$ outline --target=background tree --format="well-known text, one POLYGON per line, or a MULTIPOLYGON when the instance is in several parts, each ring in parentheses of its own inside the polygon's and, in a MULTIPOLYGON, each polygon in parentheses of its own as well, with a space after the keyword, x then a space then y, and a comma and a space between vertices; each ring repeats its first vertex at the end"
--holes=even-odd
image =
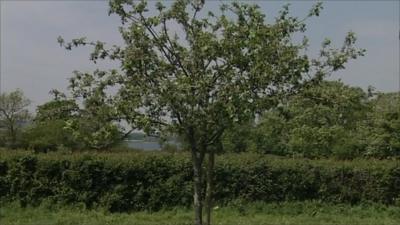
POLYGON ((21 128, 25 123, 29 121, 30 117, 27 107, 30 103, 30 100, 26 98, 21 90, 18 90, 8 93, 4 93, 0 95, 0 130, 1 128, 5 129, 4 144, 8 147, 15 148, 17 147, 18 135, 20 134, 21 128))
POLYGON ((235 124, 253 119, 255 115, 277 105, 282 97, 295 93, 303 87, 319 83, 322 79, 337 70, 342 69, 348 60, 363 54, 363 50, 358 50, 353 47, 356 39, 353 33, 347 34, 343 46, 339 49, 332 48, 329 41, 324 42, 319 58, 311 59, 306 55, 307 39, 299 43, 293 40, 293 36, 306 30, 305 19, 319 14, 322 4, 317 4, 304 19, 289 16, 288 6, 284 7, 272 23, 267 23, 263 14, 257 5, 233 3, 229 5, 222 5, 219 12, 200 13, 203 7, 203 1, 180 0, 173 3, 168 8, 157 2, 155 14, 149 12, 146 2, 135 2, 128 0, 112 0, 110 4, 110 12, 119 15, 123 25, 119 28, 126 45, 107 48, 103 42, 89 42, 84 38, 75 39, 66 44, 60 36, 59 43, 67 49, 81 45, 94 45, 94 52, 90 55, 93 61, 104 59, 119 60, 121 64, 120 70, 103 71, 83 76, 79 72, 72 80, 72 91, 76 97, 86 98, 88 93, 94 94, 111 87, 118 90, 114 97, 106 98, 115 106, 113 115, 123 120, 135 128, 142 129, 151 134, 170 132, 182 137, 192 156, 193 167, 195 224, 199 225, 203 224, 202 212, 204 201, 207 216, 206 223, 211 224, 214 157, 225 130, 235 124), (206 170, 202 169, 206 160, 206 170), (202 186, 205 180, 206 187, 202 186))
MULTIPOLYGON (((365 118, 370 108, 367 94, 360 88, 349 87, 338 81, 331 82, 325 81, 319 86, 308 88, 299 94, 293 97, 279 108, 279 113, 285 124, 279 135, 283 138, 279 143, 284 145, 284 150, 290 154, 296 153, 308 157, 324 157, 336 154, 340 155, 346 153, 350 157, 358 155, 355 151, 362 151, 357 148, 358 138, 358 127, 365 118)), ((269 123, 263 124, 268 127, 269 123)))
POLYGON ((255 141, 254 138, 256 126, 255 122, 253 120, 249 121, 245 121, 240 124, 236 124, 226 130, 221 138, 222 144, 222 148, 223 152, 234 152, 238 153, 248 151, 255 151, 254 146, 255 141))
POLYGON ((60 147, 66 147, 70 149, 107 149, 117 144, 131 132, 124 133, 124 129, 117 123, 118 119, 113 113, 115 107, 106 102, 105 95, 101 94, 102 97, 95 93, 85 94, 85 99, 79 105, 78 98, 68 98, 57 90, 53 90, 54 99, 38 107, 36 116, 34 120, 34 124, 29 128, 25 134, 25 138, 28 146, 35 149, 43 151, 55 150, 60 147))
POLYGON ((259 122, 254 126, 242 125, 245 129, 235 130, 229 133, 235 133, 225 142, 234 143, 241 142, 242 146, 236 146, 233 151, 241 151, 248 150, 271 154, 286 155, 299 155, 307 157, 326 157, 334 155, 340 157, 352 157, 361 156, 365 150, 366 146, 363 133, 361 128, 367 119, 368 114, 372 108, 368 95, 361 88, 351 87, 339 81, 323 81, 319 85, 307 87, 297 94, 289 97, 286 101, 282 101, 280 105, 264 113, 259 122))
POLYGON ((383 158, 399 156, 400 131, 399 122, 400 103, 398 93, 365 93, 361 88, 348 86, 339 81, 324 81, 320 85, 305 89, 301 92, 291 97, 284 103, 264 113, 257 125, 249 121, 235 126, 226 131, 223 138, 224 151, 233 152, 253 151, 262 153, 291 156, 297 156, 314 158, 319 157, 336 157, 342 159, 349 159, 357 157, 370 157, 383 158))
POLYGON ((366 155, 369 156, 373 156, 382 158, 386 157, 395 156, 400 157, 400 94, 395 92, 393 93, 378 93, 376 98, 372 99, 373 111, 369 113, 368 118, 361 130, 364 131, 365 139, 364 139, 367 144, 366 155))
POLYGON ((57 150, 62 148, 73 149, 80 149, 85 147, 83 144, 75 140, 71 131, 67 129, 68 121, 77 117, 79 112, 79 107, 75 100, 69 100, 62 94, 55 90, 50 93, 54 95, 54 99, 37 107, 36 114, 33 120, 33 122, 24 132, 23 138, 25 147, 37 151, 44 152, 57 150))

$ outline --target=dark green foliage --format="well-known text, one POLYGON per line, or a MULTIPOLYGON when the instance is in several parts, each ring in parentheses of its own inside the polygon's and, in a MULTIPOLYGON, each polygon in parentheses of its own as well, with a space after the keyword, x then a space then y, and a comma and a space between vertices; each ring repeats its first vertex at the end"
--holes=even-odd
POLYGON ((340 158, 353 158, 354 152, 357 151, 359 144, 358 128, 360 123, 367 118, 370 107, 367 94, 360 88, 352 87, 346 85, 339 81, 325 81, 319 86, 307 88, 298 94, 291 97, 279 107, 266 113, 257 131, 259 136, 264 137, 258 149, 273 153, 274 151, 281 150, 283 154, 300 154, 307 157, 319 157, 336 156, 340 158), (266 140, 277 140, 270 145, 262 146, 270 143, 266 140))
POLYGON ((255 134, 254 129, 254 125, 253 127, 251 122, 233 126, 232 128, 224 132, 224 133, 222 137, 222 143, 224 152, 237 152, 235 153, 244 152, 250 150, 252 147, 256 138, 254 135, 255 134))
POLYGON ((52 151, 60 149, 76 150, 85 149, 107 149, 119 144, 124 137, 123 128, 116 121, 112 121, 100 113, 104 110, 108 112, 112 111, 112 107, 108 107, 102 103, 87 102, 83 102, 84 108, 79 108, 77 101, 68 99, 57 91, 53 91, 54 99, 42 105, 38 106, 37 114, 32 125, 24 132, 24 142, 25 148, 33 149, 38 152, 43 152, 52 151))
POLYGON ((65 128, 66 122, 62 120, 47 120, 49 121, 37 122, 33 124, 24 131, 23 138, 24 147, 35 150, 37 152, 45 152, 58 150, 63 148, 74 149, 78 149, 79 147, 78 143, 74 139, 71 132, 65 128))
POLYGON ((50 93, 53 93, 54 97, 55 98, 51 101, 47 102, 37 107, 37 114, 34 121, 41 122, 62 120, 67 120, 69 119, 77 116, 79 112, 79 107, 77 103, 75 101, 71 100, 67 100, 60 97, 57 91, 54 90, 50 93))
POLYGON ((284 101, 277 107, 265 112, 256 125, 249 123, 239 125, 225 132, 223 140, 224 150, 230 152, 254 151, 268 154, 298 156, 310 158, 335 157, 339 159, 353 159, 358 157, 393 158, 400 156, 400 104, 399 93, 380 93, 376 95, 368 94, 359 88, 346 85, 339 81, 323 81, 321 85, 308 88, 284 101))
POLYGON ((23 144, 25 148, 32 149, 37 152, 43 152, 54 151, 60 149, 77 149, 81 147, 75 139, 74 141, 73 133, 67 129, 68 120, 76 117, 79 110, 78 106, 74 101, 61 99, 60 93, 54 90, 50 93, 54 93, 55 99, 37 107, 37 111, 33 123, 24 130, 23 139, 23 144))
POLYGON ((366 154, 370 156, 379 157, 383 158, 389 155, 394 156, 400 156, 400 92, 394 93, 379 94, 376 98, 372 100, 374 106, 372 111, 369 115, 368 119, 362 128, 366 135, 367 149, 366 154))
MULTIPOLYGON (((58 153, 40 154, 31 156, 26 152, 11 152, 1 151, 0 156, 0 196, 5 200, 19 201, 23 205, 36 205, 46 199, 55 203, 70 204, 83 204, 87 207, 103 207, 112 212, 147 210, 155 211, 164 208, 179 206, 190 206, 192 201, 192 171, 189 157, 184 154, 150 153, 121 153, 75 154, 63 155, 58 153)), ((359 160, 350 162, 327 160, 288 159, 250 154, 230 154, 218 157, 215 172, 216 178, 215 199, 217 204, 226 204, 237 201, 287 201, 320 200, 326 202, 341 203, 378 202, 388 204, 398 204, 400 199, 400 164, 396 161, 359 160)))

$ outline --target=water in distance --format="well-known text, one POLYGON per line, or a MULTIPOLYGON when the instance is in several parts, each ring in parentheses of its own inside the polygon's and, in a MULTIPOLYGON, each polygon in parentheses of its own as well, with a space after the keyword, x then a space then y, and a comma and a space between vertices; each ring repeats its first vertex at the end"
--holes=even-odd
POLYGON ((161 150, 161 146, 159 143, 159 142, 154 141, 136 140, 126 140, 127 146, 134 149, 138 149, 146 151, 157 150, 161 150))

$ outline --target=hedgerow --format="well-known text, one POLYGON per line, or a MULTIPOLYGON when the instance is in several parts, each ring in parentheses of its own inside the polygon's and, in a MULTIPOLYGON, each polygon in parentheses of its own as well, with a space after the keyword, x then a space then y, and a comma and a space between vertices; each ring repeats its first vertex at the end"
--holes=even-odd
MULTIPOLYGON (((189 155, 183 154, 159 153, 83 153, 63 154, 59 153, 35 154, 29 152, 7 151, 0 151, 0 195, 3 202, 18 201, 23 205, 39 205, 43 200, 65 204, 83 204, 87 207, 102 207, 112 212, 148 210, 155 211, 163 208, 179 206, 190 206, 192 201, 192 169, 189 155)), ((400 162, 393 160, 363 160, 347 161, 292 159, 273 156, 252 154, 225 154, 217 158, 215 173, 216 184, 214 199, 219 206, 239 201, 247 202, 256 201, 274 202, 289 201, 316 200, 333 203, 344 203, 377 202, 387 204, 400 204, 400 162)))

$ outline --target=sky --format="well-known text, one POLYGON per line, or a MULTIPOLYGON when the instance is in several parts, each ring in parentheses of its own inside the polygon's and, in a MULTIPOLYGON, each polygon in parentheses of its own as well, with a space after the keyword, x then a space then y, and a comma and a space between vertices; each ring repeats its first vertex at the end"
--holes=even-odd
MULTIPOLYGON (((90 48, 79 48, 72 51, 67 51, 59 46, 56 38, 61 35, 66 40, 79 37, 86 37, 90 40, 100 40, 112 44, 122 44, 118 29, 120 22, 119 18, 114 15, 108 16, 108 2, 99 0, 49 0, 45 1, 31 0, 0 0, 0 9, 1 92, 9 92, 19 88, 33 101, 32 108, 51 99, 49 92, 52 88, 65 91, 68 85, 68 78, 72 76, 72 71, 76 70, 89 72, 97 68, 105 69, 118 66, 114 63, 102 63, 94 64, 89 61, 90 48)), ((332 79, 340 79, 347 84, 361 87, 365 89, 370 85, 383 92, 399 91, 400 82, 399 61, 400 1, 344 1, 332 0, 323 2, 324 8, 320 16, 309 20, 307 34, 310 40, 310 48, 311 54, 315 53, 325 38, 330 38, 336 46, 340 46, 347 32, 352 30, 357 34, 358 40, 357 45, 367 50, 367 55, 348 64, 345 70, 333 75, 332 79)), ((258 4, 270 22, 284 4, 289 2, 279 1, 253 1, 258 4)), ((292 1, 290 7, 292 15, 303 17, 315 2, 311 1, 292 1)), ((221 1, 206 1, 205 10, 216 10, 221 1)), ((150 6, 156 1, 149 1, 150 6)))

